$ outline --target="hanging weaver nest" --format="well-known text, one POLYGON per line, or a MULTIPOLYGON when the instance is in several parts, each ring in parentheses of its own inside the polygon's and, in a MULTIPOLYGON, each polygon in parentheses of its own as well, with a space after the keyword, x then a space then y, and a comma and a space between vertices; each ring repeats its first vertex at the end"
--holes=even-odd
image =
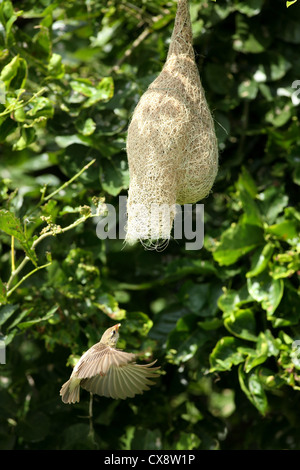
POLYGON ((142 96, 134 111, 128 131, 127 149, 130 177, 130 183, 127 207, 128 219, 126 231, 126 240, 130 245, 138 240, 147 245, 157 248, 162 241, 169 240, 177 204, 192 204, 204 198, 209 194, 218 170, 218 149, 213 120, 206 101, 195 59, 192 43, 192 31, 188 4, 188 0, 178 0, 175 23, 166 62, 161 72, 142 96))

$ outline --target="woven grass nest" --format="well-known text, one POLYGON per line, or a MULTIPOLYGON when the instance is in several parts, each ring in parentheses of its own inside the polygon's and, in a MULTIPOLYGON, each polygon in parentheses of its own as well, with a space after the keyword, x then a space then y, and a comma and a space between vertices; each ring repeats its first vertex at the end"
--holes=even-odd
POLYGON ((218 148, 213 119, 207 104, 196 63, 192 42, 192 32, 188 0, 178 0, 176 17, 166 62, 160 74, 150 85, 136 106, 128 129, 127 144, 127 153, 129 166, 130 182, 127 206, 127 214, 126 241, 131 245, 138 240, 149 247, 159 247, 164 241, 169 240, 177 204, 192 204, 206 197, 212 188, 218 169, 218 148))

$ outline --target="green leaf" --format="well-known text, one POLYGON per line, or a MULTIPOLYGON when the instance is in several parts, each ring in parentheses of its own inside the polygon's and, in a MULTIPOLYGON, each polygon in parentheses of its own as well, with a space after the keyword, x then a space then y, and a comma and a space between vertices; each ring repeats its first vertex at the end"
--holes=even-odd
POLYGON ((172 330, 176 328, 176 324, 179 319, 184 316, 188 314, 188 309, 181 307, 177 304, 169 307, 163 310, 155 316, 154 320, 154 324, 150 331, 149 336, 154 339, 161 342, 165 342, 169 334, 172 330))
POLYGON ((238 224, 234 224, 222 234, 221 239, 216 249, 213 253, 214 259, 221 265, 230 265, 236 262, 241 257, 264 242, 263 234, 263 230, 259 227, 255 225, 245 224, 240 221, 238 224))
POLYGON ((242 309, 236 310, 226 317, 224 321, 224 325, 231 333, 240 338, 245 339, 251 341, 257 341, 256 328, 256 323, 254 314, 251 309, 242 309))
POLYGON ((3 209, 0 209, 0 230, 11 236, 13 236, 19 241, 27 256, 28 256, 35 266, 37 266, 37 258, 35 253, 32 247, 32 241, 28 240, 26 236, 21 222, 13 213, 3 209))
POLYGON ((261 192, 258 196, 259 203, 259 207, 266 220, 268 224, 273 223, 281 212, 282 212, 288 203, 288 195, 284 194, 282 190, 277 188, 274 186, 269 186, 265 191, 261 192))
POLYGON ((10 323, 7 329, 9 331, 14 330, 12 331, 17 332, 17 329, 13 330, 24 318, 32 312, 33 308, 25 309, 19 313, 13 321, 14 322, 10 323))
POLYGON ((100 177, 101 184, 103 189, 109 194, 116 196, 124 189, 127 189, 129 185, 129 173, 128 164, 126 159, 116 157, 116 158, 110 160, 104 159, 101 166, 100 177))
POLYGON ((19 65, 20 58, 17 54, 10 62, 4 66, 1 72, 0 77, 0 81, 5 83, 7 89, 9 87, 10 83, 17 73, 19 65))
MULTIPOLYGON (((279 307, 268 319, 271 321, 273 326, 277 328, 286 326, 295 325, 299 324, 300 318, 300 298, 298 290, 293 286, 286 280, 284 284, 284 290, 282 298, 279 307)), ((283 283, 282 279, 279 280, 283 283)))
POLYGON ((86 79, 75 79, 77 80, 72 80, 70 83, 71 88, 76 92, 81 94, 87 97, 92 97, 93 95, 93 91, 94 87, 91 81, 86 79))
POLYGON ((269 329, 264 332, 260 332, 256 345, 256 349, 254 349, 249 353, 245 362, 245 371, 247 374, 250 370, 266 361, 268 357, 275 356, 279 354, 281 343, 281 339, 275 339, 269 329))
POLYGON ((51 57, 47 68, 48 70, 48 74, 47 79, 60 79, 64 77, 65 72, 65 68, 63 63, 62 62, 62 58, 59 54, 55 53, 53 53, 51 57))
POLYGON ((18 308, 20 306, 16 304, 15 305, 9 304, 11 305, 7 305, 0 307, 0 326, 4 324, 14 313, 18 308))
POLYGON ((223 371, 230 370, 234 364, 236 365, 244 361, 244 355, 239 351, 239 347, 243 346, 244 343, 237 339, 231 336, 220 338, 209 357, 210 363, 210 372, 219 371, 223 371))
POLYGON ((198 320, 197 325, 200 326, 203 330, 208 331, 220 328, 222 325, 223 327, 223 323, 222 319, 218 318, 214 318, 212 319, 208 319, 203 321, 199 321, 198 320))
POLYGON ((13 44, 14 40, 14 36, 12 33, 12 28, 13 24, 19 16, 23 14, 23 13, 22 9, 16 12, 14 11, 12 3, 9 1, 3 1, 0 5, 0 20, 2 24, 5 28, 5 42, 6 46, 10 46, 13 44))
POLYGON ((82 79, 72 80, 70 84, 73 90, 83 95, 88 98, 83 104, 83 108, 87 108, 95 104, 100 101, 107 101, 113 97, 114 91, 114 83, 112 77, 104 77, 95 87, 92 82, 86 79, 82 79))
POLYGON ((251 268, 246 274, 246 278, 253 277, 254 277, 260 274, 266 269, 274 251, 274 246, 272 243, 268 243, 263 247, 258 249, 254 254, 252 259, 251 268))
POLYGON ((120 309, 120 308, 118 303, 112 295, 107 293, 104 293, 99 296, 98 296, 96 300, 93 304, 111 318, 116 321, 124 320, 126 313, 125 309, 120 309))
POLYGON ((298 242, 299 238, 299 223, 298 225, 296 221, 289 220, 288 222, 287 220, 270 226, 266 228, 266 232, 271 234, 288 243, 292 245, 294 245, 298 242))
POLYGON ((3 119, 2 121, 0 117, 0 142, 4 142, 7 137, 16 130, 17 126, 17 124, 13 119, 7 118, 1 118, 3 119))
POLYGON ((294 0, 290 1, 286 1, 286 6, 287 8, 291 6, 292 4, 296 3, 297 0, 294 0))
POLYGON ((78 144, 78 145, 82 145, 86 146, 88 145, 82 137, 75 134, 74 135, 58 136, 55 137, 55 141, 59 147, 64 148, 66 148, 70 146, 78 144))
POLYGON ((26 85, 27 76, 28 72, 28 68, 25 59, 24 59, 20 57, 19 56, 17 65, 18 65, 15 76, 13 78, 10 83, 10 88, 15 90, 18 94, 19 96, 19 90, 22 90, 26 85))
POLYGON ((176 327, 169 335, 167 345, 170 355, 170 360, 176 364, 188 361, 194 356, 198 349, 206 343, 208 339, 206 332, 201 329, 195 329, 195 315, 186 315, 178 320, 176 327))
MULTIPOLYGON (((197 435, 193 433, 181 432, 180 431, 180 435, 179 435, 177 440, 176 441, 175 449, 178 450, 189 450, 198 449, 201 441, 197 435)), ((211 0, 214 1, 216 0, 211 0)))
POLYGON ((279 373, 274 373, 274 370, 272 370, 264 366, 260 366, 259 371, 259 375, 260 381, 265 390, 267 391, 269 390, 278 393, 279 389, 287 383, 286 378, 280 377, 279 373))
POLYGON ((191 310, 195 314, 201 315, 201 310, 206 302, 206 298, 209 287, 208 284, 200 285, 196 284, 191 281, 187 281, 180 290, 179 297, 184 305, 191 310))
POLYGON ((249 193, 245 190, 242 188, 239 189, 238 195, 242 204, 244 212, 244 213, 241 220, 246 224, 253 225, 257 225, 258 227, 262 227, 263 225, 263 221, 258 207, 256 203, 249 193))
POLYGON ((230 313, 243 305, 248 303, 252 301, 252 299, 248 292, 247 287, 244 285, 241 289, 237 290, 229 289, 224 289, 224 293, 219 297, 217 302, 218 306, 225 314, 230 313))
POLYGON ((222 291, 218 283, 214 286, 207 283, 199 284, 194 283, 191 281, 186 281, 183 285, 179 293, 179 298, 185 307, 186 307, 192 312, 201 317, 207 317, 212 316, 216 313, 217 309, 217 300, 222 291))
POLYGON ((143 336, 147 336, 153 325, 153 321, 148 317, 148 315, 143 312, 139 311, 128 311, 126 314, 126 322, 122 331, 129 331, 135 335, 143 336))
POLYGON ((267 397, 262 384, 259 377, 259 371, 260 370, 256 369, 248 374, 244 372, 242 365, 240 365, 238 371, 238 375, 241 388, 244 392, 250 401, 258 410, 261 414, 265 415, 268 410, 268 402, 267 397))
POLYGON ((21 130, 21 136, 13 146, 13 150, 20 151, 24 149, 34 142, 36 135, 35 129, 31 127, 25 128, 25 125, 21 130))
POLYGON ((265 271, 257 276, 253 277, 247 279, 247 284, 250 295, 258 302, 260 302, 263 309, 267 311, 267 317, 269 318, 273 315, 281 300, 283 295, 284 288, 283 279, 274 279, 265 271))
POLYGON ((110 77, 104 77, 100 82, 97 86, 97 87, 93 89, 93 93, 91 97, 84 103, 83 108, 87 108, 94 105, 95 104, 100 101, 107 101, 109 100, 113 97, 114 93, 114 83, 112 78, 110 77))
POLYGON ((93 134, 96 129, 96 124, 94 120, 90 118, 89 118, 84 121, 85 122, 80 122, 76 123, 76 126, 79 132, 85 136, 88 136, 93 134))
POLYGON ((253 178, 245 166, 243 166, 237 182, 236 185, 238 190, 239 190, 243 189, 247 191, 254 200, 258 192, 256 184, 253 178))
POLYGON ((55 306, 47 312, 44 316, 30 320, 18 323, 17 325, 19 329, 24 330, 31 327, 33 325, 40 322, 47 321, 51 318, 52 318, 55 312, 57 311, 58 307, 59 306, 55 306))
POLYGON ((239 84, 238 89, 238 93, 241 98, 244 99, 252 100, 256 98, 258 91, 258 85, 254 79, 252 79, 248 78, 239 84))
POLYGON ((27 111, 26 115, 32 117, 36 118, 42 116, 47 118, 52 117, 53 117, 54 111, 53 105, 49 99, 45 97, 37 97, 30 103, 30 107, 29 111, 27 111))
POLYGON ((276 127, 280 127, 286 124, 291 118, 293 114, 293 106, 292 102, 286 102, 286 99, 282 99, 277 102, 279 103, 273 102, 268 112, 266 113, 265 118, 266 121, 276 127))
POLYGON ((237 196, 241 202, 244 212, 241 220, 246 224, 262 226, 263 224, 262 218, 258 207, 255 200, 257 193, 257 189, 253 179, 247 170, 243 166, 242 171, 236 184, 237 192, 237 196))
POLYGON ((165 14, 158 20, 154 22, 152 28, 154 29, 152 30, 157 30, 161 29, 172 21, 173 21, 174 18, 173 14, 165 14))
POLYGON ((52 47, 50 35, 49 30, 48 28, 42 25, 40 25, 40 27, 38 31, 33 38, 32 43, 35 50, 35 52, 40 58, 44 60, 48 60, 50 56, 52 47))

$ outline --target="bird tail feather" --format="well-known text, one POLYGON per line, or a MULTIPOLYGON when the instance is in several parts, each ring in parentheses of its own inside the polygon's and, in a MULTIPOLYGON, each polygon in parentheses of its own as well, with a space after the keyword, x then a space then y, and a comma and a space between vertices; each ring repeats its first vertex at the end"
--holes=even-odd
POLYGON ((80 400, 80 379, 78 379, 70 378, 66 383, 65 382, 61 388, 60 393, 60 394, 64 403, 70 403, 68 404, 79 402, 80 400))

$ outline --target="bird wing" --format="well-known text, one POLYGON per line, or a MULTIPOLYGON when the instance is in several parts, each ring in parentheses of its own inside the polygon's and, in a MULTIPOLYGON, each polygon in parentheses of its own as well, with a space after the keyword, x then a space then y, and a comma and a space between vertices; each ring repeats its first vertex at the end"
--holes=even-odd
POLYGON ((132 362, 135 358, 135 354, 122 351, 100 343, 97 343, 84 354, 74 368, 72 375, 83 379, 92 377, 96 375, 106 375, 112 365, 116 367, 132 362))
POLYGON ((97 375, 91 378, 85 379, 81 381, 81 386, 88 391, 101 396, 109 397, 115 399, 125 399, 128 397, 133 397, 137 394, 142 394, 144 391, 149 390, 149 386, 155 383, 148 378, 157 377, 156 372, 160 367, 149 368, 157 361, 152 362, 152 363, 139 365, 139 364, 134 363, 118 365, 112 365, 109 369, 106 375, 97 375))

